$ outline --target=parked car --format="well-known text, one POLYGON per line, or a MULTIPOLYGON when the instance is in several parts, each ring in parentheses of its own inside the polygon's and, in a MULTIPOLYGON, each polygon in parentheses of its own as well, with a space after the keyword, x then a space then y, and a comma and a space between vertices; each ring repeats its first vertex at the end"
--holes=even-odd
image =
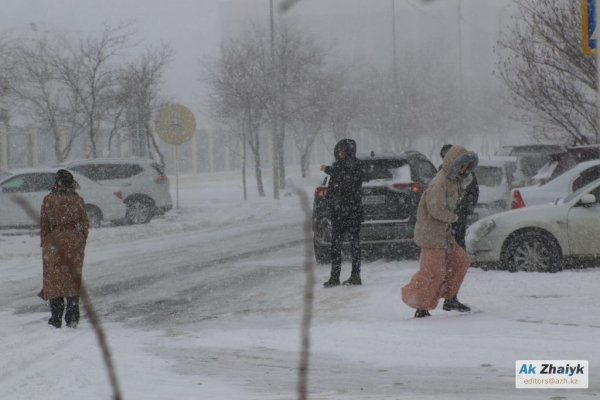
POLYGON ((545 165, 549 160, 549 154, 558 153, 564 151, 564 147, 559 145, 551 144, 528 144, 530 145, 508 146, 503 147, 495 153, 495 155, 502 156, 518 156, 522 157, 532 171, 537 171, 545 165))
POLYGON ((553 179, 550 180, 536 186, 514 189, 511 194, 511 209, 552 202, 569 194, 575 191, 600 177, 600 160, 595 160, 581 163, 553 179))
POLYGON ((600 159, 600 145, 588 145, 584 146, 569 147, 564 151, 557 153, 549 154, 549 161, 537 172, 532 181, 533 184, 543 183, 558 176, 580 163, 600 159))
POLYGON ((528 164, 521 157, 509 156, 495 156, 491 157, 480 157, 478 166, 475 171, 479 187, 479 198, 476 209, 479 216, 488 215, 509 209, 510 201, 511 189, 530 185, 533 172, 529 168, 528 164))
POLYGON ((117 185, 122 187, 124 203, 127 207, 126 222, 134 224, 143 224, 148 222, 156 215, 161 215, 172 209, 173 205, 170 190, 169 181, 162 167, 155 160, 137 159, 124 159, 99 158, 95 159, 72 160, 58 166, 77 172, 98 183, 117 185))
POLYGON ((542 166, 532 178, 532 185, 537 185, 553 179, 577 165, 577 162, 569 152, 565 151, 564 152, 558 153, 550 154, 548 160, 544 166, 542 166))
MULTIPOLYGON (((31 226, 39 225, 39 220, 34 220, 23 207, 14 202, 14 198, 25 200, 37 214, 40 211, 43 199, 50 191, 55 182, 55 175, 58 169, 16 169, 3 173, 0 183, 0 226, 4 227, 31 226)), ((84 199, 86 211, 92 227, 98 227, 102 221, 121 221, 126 215, 126 207, 122 200, 122 193, 121 188, 112 186, 104 186, 94 182, 75 172, 71 171, 76 181, 76 191, 84 199)))
POLYGON ((557 272, 566 264, 600 256, 600 179, 585 186, 554 203, 534 206, 505 212, 481 219, 468 228, 466 241, 468 253, 474 265, 486 268, 495 267, 505 268, 512 272, 523 271, 557 272))
MULTIPOLYGON (((362 199, 364 207, 364 221, 361 226, 361 246, 367 250, 374 250, 383 254, 392 251, 400 251, 407 255, 413 255, 417 250, 413 241, 413 236, 417 207, 422 194, 431 180, 435 177, 437 170, 427 157, 415 151, 410 151, 402 154, 382 153, 360 154, 356 157, 364 162, 365 178, 362 187, 362 199)), ((331 221, 325 198, 328 187, 329 176, 325 176, 322 185, 315 190, 313 212, 314 251, 318 263, 330 263, 331 229, 331 221)), ((349 244, 345 241, 343 247, 349 244)))

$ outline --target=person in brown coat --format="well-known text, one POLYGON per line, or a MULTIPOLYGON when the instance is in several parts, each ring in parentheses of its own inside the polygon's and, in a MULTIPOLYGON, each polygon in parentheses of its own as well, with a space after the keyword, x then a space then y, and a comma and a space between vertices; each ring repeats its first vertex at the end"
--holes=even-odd
POLYGON ((478 156, 462 147, 454 145, 444 156, 442 168, 429 184, 420 201, 417 212, 417 222, 415 226, 415 243, 421 247, 420 269, 402 289, 402 300, 410 307, 416 309, 415 318, 430 316, 429 311, 436 308, 441 297, 445 299, 443 309, 447 311, 455 310, 463 312, 470 311, 469 307, 459 302, 457 295, 471 261, 465 252, 457 243, 452 233, 452 224, 458 220, 456 208, 463 196, 465 189, 470 182, 468 178, 478 164, 478 156))
POLYGON ((39 296, 44 300, 49 300, 51 312, 51 317, 47 323, 59 329, 62 324, 62 317, 65 310, 64 298, 66 298, 66 307, 65 320, 67 327, 76 328, 79 321, 79 297, 81 288, 84 253, 88 235, 89 224, 83 200, 75 191, 75 183, 73 175, 65 170, 59 170, 56 175, 56 182, 50 193, 44 198, 41 209, 40 222, 40 233, 43 258, 43 286, 39 296))

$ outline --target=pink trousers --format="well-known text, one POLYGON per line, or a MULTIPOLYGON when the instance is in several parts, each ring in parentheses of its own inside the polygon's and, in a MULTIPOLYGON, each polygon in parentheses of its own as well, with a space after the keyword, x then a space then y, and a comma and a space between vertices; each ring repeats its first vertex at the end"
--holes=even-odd
POLYGON ((468 256, 465 252, 458 244, 454 244, 451 248, 446 249, 430 248, 422 248, 420 259, 420 268, 418 272, 414 274, 409 283, 402 288, 402 300, 410 307, 415 309, 432 310, 436 308, 440 298, 451 299, 458 293, 470 264, 470 260, 468 256))

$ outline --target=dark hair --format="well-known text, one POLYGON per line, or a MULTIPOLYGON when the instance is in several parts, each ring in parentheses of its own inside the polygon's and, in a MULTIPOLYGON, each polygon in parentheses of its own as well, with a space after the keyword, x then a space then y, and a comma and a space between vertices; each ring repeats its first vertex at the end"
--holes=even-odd
POLYGON ((73 176, 69 171, 62 169, 61 169, 57 171, 55 178, 55 182, 56 186, 60 188, 60 187, 64 188, 75 189, 75 181, 73 176))
POLYGON ((451 144, 445 144, 442 148, 440 154, 441 158, 443 159, 448 151, 454 146, 451 144))

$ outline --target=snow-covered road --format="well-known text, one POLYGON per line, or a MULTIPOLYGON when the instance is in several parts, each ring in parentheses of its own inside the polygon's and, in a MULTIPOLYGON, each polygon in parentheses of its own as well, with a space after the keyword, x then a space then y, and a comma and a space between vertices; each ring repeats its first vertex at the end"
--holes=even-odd
MULTIPOLYGON (((217 180, 197 177, 182 178, 181 207, 145 226, 100 228, 90 234, 84 276, 105 328, 115 360, 125 399, 294 399, 296 388, 302 296, 304 286, 302 216, 297 196, 283 196, 279 202, 255 198, 243 203, 238 181, 225 176, 217 180)), ((318 281, 315 291, 310 385, 311 399, 590 399, 600 395, 600 356, 599 269, 568 271, 558 274, 533 274, 470 270, 459 297, 477 311, 466 315, 435 310, 431 319, 414 320, 411 311, 400 300, 400 288, 418 268, 417 261, 375 261, 363 264, 363 287, 321 288, 330 267, 315 265, 318 281), (517 359, 585 359, 590 361, 590 389, 576 390, 515 390, 514 364, 517 359)), ((35 297, 42 279, 38 236, 0 236, 0 280, 0 399, 108 399, 111 393, 92 329, 84 318, 78 330, 57 330, 47 325, 48 305, 35 297)), ((317 181, 301 182, 310 191, 317 181)), ((349 272, 349 265, 343 265, 343 279, 349 272)))

